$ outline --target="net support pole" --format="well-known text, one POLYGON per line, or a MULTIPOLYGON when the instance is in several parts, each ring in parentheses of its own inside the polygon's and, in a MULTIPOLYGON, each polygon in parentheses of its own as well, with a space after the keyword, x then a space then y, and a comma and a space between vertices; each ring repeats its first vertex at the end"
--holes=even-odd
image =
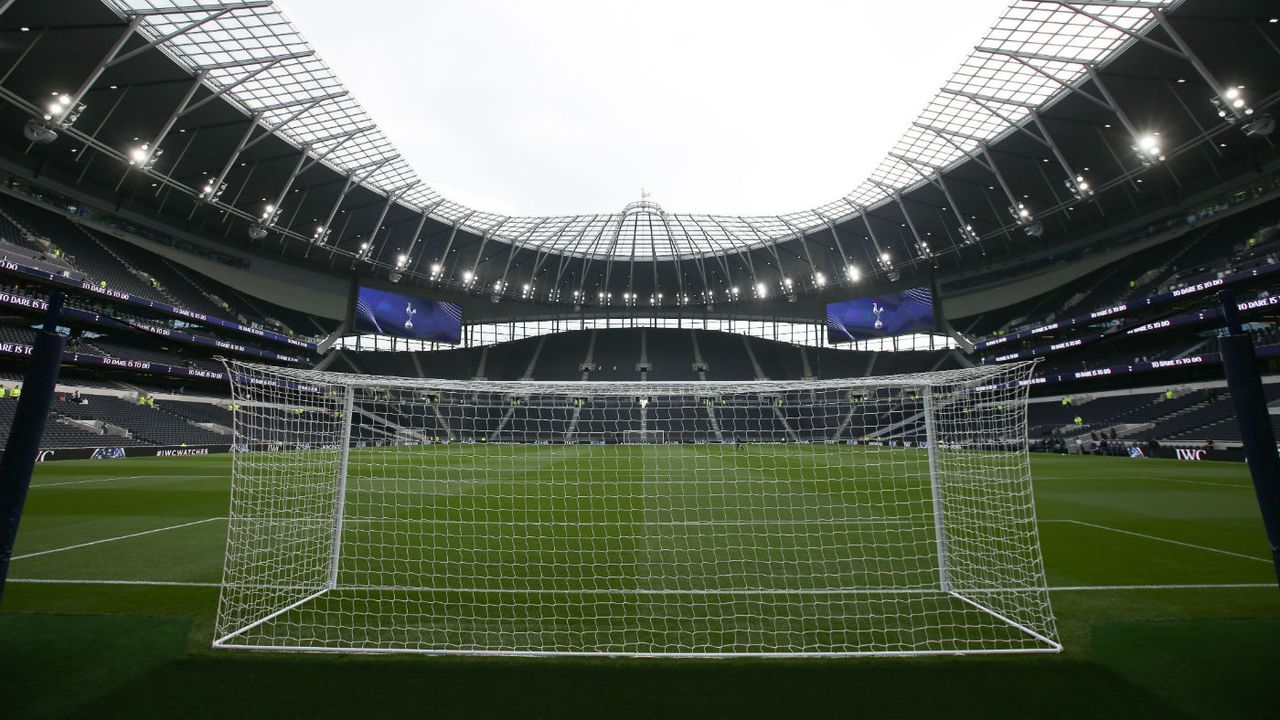
POLYGON ((337 583, 344 518, 351 435, 352 418, 354 399, 354 386, 347 386, 345 389, 341 421, 342 425, 339 447, 339 462, 333 522, 332 536, 327 587, 331 589, 336 587, 337 583))
POLYGON ((44 326, 35 339, 3 456, 0 460, 0 598, 3 592, 18 530, 58 377, 65 339, 57 330, 64 299, 62 293, 54 293, 48 301, 44 326))
POLYGON ((941 474, 938 461, 937 448, 936 418, 931 386, 926 385, 921 388, 923 402, 928 464, 930 477, 931 496, 933 504, 939 573, 939 584, 942 591, 951 592, 951 586, 947 548, 947 537, 943 504, 943 491, 941 474))
POLYGON ((1251 337, 1243 331, 1233 293, 1227 289, 1218 293, 1229 333, 1219 337, 1219 349, 1230 393, 1239 425, 1247 461, 1268 540, 1278 581, 1280 581, 1280 460, 1263 389, 1251 337))

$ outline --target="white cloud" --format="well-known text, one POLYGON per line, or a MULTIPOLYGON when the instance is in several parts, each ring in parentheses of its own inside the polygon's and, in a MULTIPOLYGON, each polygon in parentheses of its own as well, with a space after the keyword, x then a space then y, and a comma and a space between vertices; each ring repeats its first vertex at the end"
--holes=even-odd
POLYGON ((967 0, 738 2, 662 0, 623 2, 440 0, 408 3, 395 0, 361 0, 355 13, 349 0, 280 0, 279 4, 427 182, 452 198, 491 212, 542 214, 612 213, 647 189, 668 211, 763 215, 812 207, 844 195, 866 177, 1005 6, 1008 0, 967 0))

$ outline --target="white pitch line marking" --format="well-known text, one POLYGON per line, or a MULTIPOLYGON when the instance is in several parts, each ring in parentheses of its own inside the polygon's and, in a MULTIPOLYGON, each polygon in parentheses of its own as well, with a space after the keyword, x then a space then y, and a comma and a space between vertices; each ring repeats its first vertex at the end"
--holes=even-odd
POLYGON ((141 479, 148 476, 127 476, 89 479, 72 481, 65 481, 45 483, 31 483, 30 488, 50 487, 91 483, 96 483, 121 480, 128 480, 141 479))
POLYGON ((1210 583, 1204 584, 1186 583, 1176 584, 1148 584, 1101 586, 1057 586, 1049 587, 1048 590, 1056 592, 1089 591, 1131 591, 1160 590, 1190 590, 1213 589, 1276 589, 1277 585, 1273 583, 1210 583))
POLYGON ((31 483, 30 488, 36 488, 62 486, 125 480, 150 479, 176 479, 199 478, 225 478, 229 475, 137 475, 102 478, 96 478, 80 480, 43 483, 31 483))
POLYGON ((1142 475, 1122 476, 1114 478, 1081 478, 1077 476, 1066 476, 1040 475, 1033 475, 1033 480, 1074 480, 1087 479, 1103 481, 1122 481, 1127 478, 1131 478, 1187 484, 1221 487, 1237 489, 1253 489, 1252 485, 1193 480, 1142 475))
POLYGON ((219 587, 221 583, 213 582, 167 581, 138 580, 60 579, 30 578, 9 578, 7 583, 66 585, 94 585, 117 586, 158 586, 181 587, 219 587))
MULTIPOLYGON (((1021 590, 1047 590, 1051 592, 1092 592, 1242 589, 1276 589, 1276 583, 1176 583, 1172 584, 1104 585, 1054 586, 1040 588, 1017 588, 1021 590)), ((11 578, 6 582, 26 584, 72 585, 133 586, 150 586, 212 588, 221 587, 219 582, 143 580, 33 578, 11 578)), ((502 590, 482 590, 433 589, 437 592, 509 592, 502 590)), ((368 590, 405 590, 402 588, 382 588, 367 586, 353 589, 368 590)), ((875 592, 873 590, 851 590, 850 594, 875 592)), ((565 594, 566 591, 544 591, 551 594, 565 594)), ((538 591, 519 591, 533 594, 538 591)), ((920 592, 911 590, 893 592, 920 592)), ((616 592, 625 593, 629 591, 620 590, 616 592)), ((676 595, 682 591, 673 591, 676 595)), ((734 591, 725 591, 728 595, 734 591)))
POLYGON ((1250 485, 1231 483, 1225 483, 1208 481, 1192 480, 1177 478, 1170 478, 1154 476, 1133 476, 1142 479, 1187 484, 1221 487, 1248 490, 1252 490, 1254 486, 1250 485))
POLYGON ((11 560, 18 560, 92 546, 115 541, 138 537, 170 530, 183 528, 219 520, 226 520, 223 516, 209 518, 128 534, 68 546, 14 556, 11 560))
POLYGON ((1049 522, 1068 523, 1127 535, 1201 550, 1234 557, 1271 564, 1273 560, 1256 556, 1172 539, 1108 526, 1072 519, 1046 519, 1039 522, 1045 523, 1049 522))

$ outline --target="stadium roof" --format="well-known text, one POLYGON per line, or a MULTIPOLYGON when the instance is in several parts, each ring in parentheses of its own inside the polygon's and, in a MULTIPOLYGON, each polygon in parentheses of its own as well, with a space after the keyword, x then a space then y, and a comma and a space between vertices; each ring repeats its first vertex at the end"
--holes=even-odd
POLYGON ((765 305, 806 295, 848 298, 855 283, 928 282, 929 275, 986 274, 1020 270, 1030 252, 1049 260, 1063 247, 1150 232, 1151 224, 1238 190, 1262 192, 1267 174, 1280 171, 1280 151, 1269 136, 1280 95, 1280 19, 1274 0, 1195 0, 1175 3, 1015 1, 872 173, 844 198, 800 213, 752 217, 670 214, 646 199, 615 212, 563 217, 506 217, 459 205, 440 196, 402 159, 366 112, 269 1, 177 5, 182 0, 0 0, 0 128, 0 170, 90 211, 211 247, 271 255, 340 273, 541 305, 556 313, 566 305, 721 306, 755 302, 739 313, 799 313, 765 305))
POLYGON ((621 211, 552 217, 502 215, 464 206, 441 195, 429 183, 430 168, 414 169, 276 5, 262 2, 225 3, 196 0, 107 0, 122 16, 136 18, 140 34, 152 40, 167 38, 162 48, 193 74, 202 73, 206 85, 236 104, 300 148, 306 148, 340 173, 354 173, 364 185, 397 199, 403 205, 492 240, 578 256, 654 258, 689 257, 773 244, 846 220, 920 182, 924 176, 963 160, 1039 107, 1074 84, 1156 22, 1152 10, 1177 5, 1181 0, 1062 2, 1014 0, 872 173, 844 196, 810 209, 781 215, 739 216, 667 213, 652 203, 635 204, 621 211))

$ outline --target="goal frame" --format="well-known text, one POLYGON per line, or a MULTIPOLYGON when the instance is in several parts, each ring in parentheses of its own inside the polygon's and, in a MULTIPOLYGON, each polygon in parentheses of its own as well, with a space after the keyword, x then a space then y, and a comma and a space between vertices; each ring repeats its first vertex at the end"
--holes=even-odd
MULTIPOLYGON (((341 418, 332 514, 329 523, 329 547, 324 584, 297 599, 228 632, 215 632, 214 648, 290 652, 559 657, 601 657, 712 658, 745 657, 811 658, 1036 653, 1054 653, 1062 651, 1048 598, 1028 474, 1026 492, 1031 511, 1035 573, 1038 585, 1018 589, 1043 593, 1049 624, 1047 630, 1034 628, 988 606, 953 584, 946 507, 946 483, 939 455, 938 406, 933 389, 961 377, 974 390, 1015 389, 1021 403, 1021 444, 1015 452, 1026 458, 1026 379, 1034 363, 1014 363, 996 368, 978 368, 911 375, 820 381, 736 382, 612 383, 611 395, 658 394, 676 388, 689 397, 706 398, 725 393, 769 393, 816 388, 890 386, 920 394, 937 562, 937 586, 918 590, 896 588, 883 590, 884 594, 944 593, 1041 643, 1033 647, 983 647, 960 649, 861 649, 832 651, 694 652, 583 650, 499 650, 446 648, 264 644, 237 642, 249 632, 340 588, 338 575, 342 562, 353 423, 357 407, 357 388, 407 385, 446 389, 475 388, 488 392, 526 396, 547 391, 574 397, 598 393, 605 384, 593 382, 477 382, 352 375, 299 370, 231 361, 227 363, 233 389, 236 439, 254 453, 256 437, 243 437, 241 414, 263 403, 252 391, 263 387, 262 376, 293 390, 309 382, 340 389, 341 418)), ((231 531, 229 527, 227 559, 219 604, 219 628, 231 578, 231 531)), ((667 442, 663 430, 619 431, 622 445, 647 436, 667 442)), ((233 454, 233 484, 236 477, 242 453, 233 454)), ((876 594, 875 588, 847 591, 876 594)), ((736 445, 737 439, 722 441, 736 445)), ((809 444, 809 439, 792 442, 809 444)))

